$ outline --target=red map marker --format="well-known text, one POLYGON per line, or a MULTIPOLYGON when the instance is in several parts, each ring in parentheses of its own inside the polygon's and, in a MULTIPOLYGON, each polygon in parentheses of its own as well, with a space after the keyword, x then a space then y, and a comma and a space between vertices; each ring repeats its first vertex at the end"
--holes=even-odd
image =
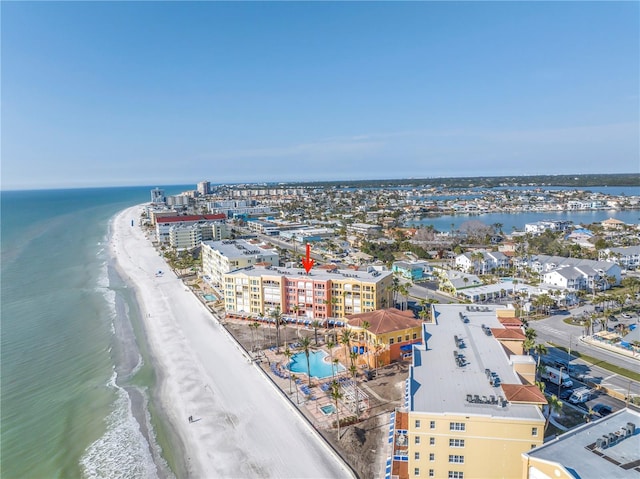
POLYGON ((302 258, 302 264, 304 268, 307 273, 311 270, 314 265, 315 261, 314 260, 310 258, 310 250, 311 246, 308 242, 306 245, 306 258, 302 258))

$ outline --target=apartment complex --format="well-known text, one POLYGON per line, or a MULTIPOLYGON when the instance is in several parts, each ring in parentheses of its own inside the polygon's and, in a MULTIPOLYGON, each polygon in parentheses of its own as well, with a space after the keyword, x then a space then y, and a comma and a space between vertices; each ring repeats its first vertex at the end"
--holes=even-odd
POLYGON ((156 238, 159 243, 165 244, 170 242, 170 230, 174 227, 186 227, 214 222, 225 222, 226 218, 225 214, 211 214, 209 215, 187 215, 163 216, 155 215, 156 238))
POLYGON ((257 265, 257 266, 229 272, 224 275, 224 285, 225 307, 227 312, 251 314, 265 316, 278 307, 286 315, 311 319, 324 320, 331 317, 340 318, 350 314, 373 311, 389 305, 392 298, 392 272, 341 270, 333 268, 312 269, 308 274, 301 268, 278 267, 269 265, 257 265))
POLYGON ((203 275, 209 277, 213 283, 220 285, 224 285, 224 275, 228 272, 256 265, 262 263, 277 266, 279 262, 279 255, 276 249, 271 245, 255 240, 250 241, 240 239, 236 240, 208 241, 203 241, 202 246, 203 275))
POLYGON ((518 269, 527 267, 538 274, 543 284, 553 286, 570 291, 576 291, 581 290, 590 292, 608 289, 612 286, 621 284, 621 268, 618 264, 607 261, 598 261, 583 259, 544 255, 534 255, 513 261, 518 269))
POLYGON ((230 231, 227 223, 209 222, 208 223, 188 225, 178 225, 170 227, 169 232, 169 242, 171 247, 177 250, 189 250, 199 246, 202 241, 219 241, 230 237, 230 231))
POLYGON ((388 473, 403 478, 431 477, 442 478, 519 478, 522 470, 521 454, 543 444, 545 419, 540 408, 547 400, 534 383, 535 365, 533 358, 523 355, 522 345, 525 339, 521 323, 512 309, 494 306, 478 306, 454 304, 444 305, 432 305, 435 322, 423 324, 422 345, 413 345, 413 358, 407 383, 405 408, 396 412, 396 424, 404 424, 404 430, 395 426, 392 463, 388 473))
POLYGON ((577 477, 584 479, 628 479, 640 477, 640 413, 634 410, 625 408, 601 419, 574 428, 540 447, 522 454, 522 473, 520 477, 524 479, 573 479, 577 477))

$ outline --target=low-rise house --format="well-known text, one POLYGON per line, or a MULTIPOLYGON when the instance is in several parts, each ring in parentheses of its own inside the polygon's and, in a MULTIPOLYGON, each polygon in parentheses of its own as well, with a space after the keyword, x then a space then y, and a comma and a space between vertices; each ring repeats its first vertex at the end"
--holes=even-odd
POLYGON ((413 281, 420 281, 425 279, 427 272, 431 270, 429 263, 425 261, 397 261, 392 264, 392 272, 399 274, 406 279, 413 281))
POLYGON ((619 265, 623 268, 629 270, 637 270, 640 266, 640 245, 635 246, 607 248, 599 251, 599 259, 606 261, 612 261, 619 265))
POLYGON ((493 271, 499 268, 508 268, 510 263, 509 257, 500 252, 481 250, 474 252, 466 252, 456 257, 455 263, 457 267, 464 271, 485 274, 493 271))
POLYGON ((606 261, 599 261, 543 255, 536 255, 517 261, 517 268, 528 267, 539 275, 542 282, 572 291, 582 290, 591 292, 608 289, 612 286, 619 285, 621 280, 621 267, 615 263, 606 261))

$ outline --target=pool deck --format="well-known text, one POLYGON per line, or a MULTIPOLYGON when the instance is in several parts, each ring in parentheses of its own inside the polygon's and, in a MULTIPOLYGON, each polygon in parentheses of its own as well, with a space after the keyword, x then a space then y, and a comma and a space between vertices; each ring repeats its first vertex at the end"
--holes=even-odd
MULTIPOLYGON (((330 377, 323 379, 311 378, 311 386, 310 390, 315 400, 303 392, 308 387, 309 383, 307 375, 303 373, 293 373, 297 379, 297 383, 291 380, 291 390, 288 375, 289 371, 286 367, 287 359, 283 354, 278 355, 275 351, 267 349, 262 352, 266 360, 261 363, 263 369, 290 400, 311 422, 318 429, 332 429, 332 424, 336 419, 336 413, 325 415, 320 408, 330 404, 335 407, 335 402, 330 396, 330 391, 325 392, 321 388, 322 383, 330 383, 334 380, 330 377), (271 368, 272 363, 279 373, 275 374, 271 368)), ((355 415, 353 404, 346 403, 344 398, 338 402, 339 415, 341 419, 355 415)), ((351 378, 345 370, 335 376, 337 378, 351 378)), ((366 409, 360 411, 360 417, 364 419, 370 414, 366 409)))

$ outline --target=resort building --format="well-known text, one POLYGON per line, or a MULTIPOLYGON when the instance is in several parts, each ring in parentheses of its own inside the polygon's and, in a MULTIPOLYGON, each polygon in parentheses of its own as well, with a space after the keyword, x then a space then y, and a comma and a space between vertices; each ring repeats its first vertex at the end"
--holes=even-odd
POLYGON ((230 237, 230 231, 226 223, 221 223, 211 222, 208 223, 185 226, 180 225, 172 226, 169 231, 169 238, 170 246, 178 250, 189 250, 200 246, 201 242, 215 240, 219 241, 230 237))
POLYGON ((422 321, 415 318, 412 311, 401 311, 395 308, 388 308, 374 311, 351 315, 346 317, 347 322, 346 327, 353 332, 352 346, 356 347, 363 360, 371 369, 390 364, 393 361, 410 358, 412 354, 412 344, 421 342, 422 336, 422 321))
POLYGON ((405 407, 395 412, 396 427, 393 433, 393 453, 387 470, 401 478, 431 477, 442 478, 514 478, 522 476, 522 453, 543 444, 545 419, 540 408, 548 402, 535 384, 535 360, 523 354, 524 335, 521 321, 515 317, 513 309, 496 306, 478 306, 455 304, 433 304, 432 308, 434 323, 423 323, 422 344, 413 346, 413 358, 407 382, 405 407), (397 424, 404 424, 403 430, 397 424))
POLYGON ((341 318, 349 314, 368 312, 388 306, 391 301, 392 272, 341 270, 331 264, 326 268, 315 268, 308 273, 303 269, 259 264, 254 267, 231 271, 223 275, 225 306, 228 313, 242 313, 263 316, 267 316, 278 307, 282 313, 295 318, 326 320, 330 318, 341 318))
POLYGON ((229 272, 263 263, 275 266, 279 265, 279 254, 273 246, 256 240, 247 241, 240 239, 236 240, 208 241, 202 241, 203 275, 209 277, 214 284, 224 285, 224 275, 229 272))
POLYGON ((628 479, 640 477, 640 412, 625 408, 603 418, 572 429, 543 445, 522 454, 522 473, 520 477, 524 479, 600 479, 628 479))
POLYGON ((172 227, 185 227, 213 222, 224 222, 227 217, 223 214, 212 214, 210 215, 193 215, 171 216, 166 216, 160 217, 156 215, 155 221, 156 231, 156 240, 161 244, 165 244, 170 242, 170 231, 172 227))

